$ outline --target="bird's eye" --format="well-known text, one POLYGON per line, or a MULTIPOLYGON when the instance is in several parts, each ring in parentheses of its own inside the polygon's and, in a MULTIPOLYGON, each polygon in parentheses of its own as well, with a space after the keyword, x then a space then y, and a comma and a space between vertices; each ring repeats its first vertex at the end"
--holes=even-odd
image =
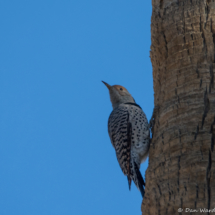
POLYGON ((124 89, 120 88, 121 91, 124 89))

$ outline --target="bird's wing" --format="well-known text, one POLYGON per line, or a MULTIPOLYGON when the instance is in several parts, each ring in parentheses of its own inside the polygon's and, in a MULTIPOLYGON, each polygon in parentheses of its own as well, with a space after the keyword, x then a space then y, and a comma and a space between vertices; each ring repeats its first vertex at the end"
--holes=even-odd
POLYGON ((132 125, 129 120, 129 109, 128 105, 123 106, 121 104, 119 107, 114 109, 111 114, 108 121, 108 130, 111 141, 113 146, 114 146, 116 153, 117 159, 124 174, 128 176, 129 179, 130 177, 130 165, 131 149, 131 145, 132 125))

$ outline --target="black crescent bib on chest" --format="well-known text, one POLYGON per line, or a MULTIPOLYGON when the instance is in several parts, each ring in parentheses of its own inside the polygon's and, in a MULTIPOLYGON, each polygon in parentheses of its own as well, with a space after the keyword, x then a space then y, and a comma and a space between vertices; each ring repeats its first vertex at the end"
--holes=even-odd
POLYGON ((133 105, 141 109, 142 111, 142 109, 138 104, 129 102, 127 103, 123 103, 126 104, 133 105))

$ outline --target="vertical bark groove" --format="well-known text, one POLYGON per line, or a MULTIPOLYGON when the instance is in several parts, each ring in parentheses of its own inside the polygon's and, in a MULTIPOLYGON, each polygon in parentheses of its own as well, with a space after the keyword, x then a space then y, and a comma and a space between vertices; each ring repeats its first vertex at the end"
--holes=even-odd
POLYGON ((208 112, 210 108, 210 102, 208 97, 207 88, 207 86, 204 94, 204 111, 202 119, 202 130, 203 128, 204 122, 208 112))
POLYGON ((212 132, 211 139, 211 149, 213 153, 214 148, 215 134, 215 128, 214 130, 215 126, 215 118, 214 116, 214 120, 212 124, 211 125, 211 134, 212 132))

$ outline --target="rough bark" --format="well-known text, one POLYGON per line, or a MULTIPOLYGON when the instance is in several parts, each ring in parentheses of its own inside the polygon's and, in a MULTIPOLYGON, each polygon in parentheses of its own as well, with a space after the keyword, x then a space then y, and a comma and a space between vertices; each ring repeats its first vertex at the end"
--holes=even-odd
POLYGON ((151 60, 153 68, 154 90, 154 105, 159 107, 155 114, 155 122, 153 130, 153 138, 150 146, 149 159, 149 164, 146 174, 146 192, 142 204, 142 214, 148 215, 179 214, 202 214, 199 209, 202 208, 211 209, 215 208, 215 153, 214 149, 215 133, 215 94, 214 83, 215 61, 215 0, 152 0, 153 9, 151 23, 151 37, 152 41, 151 50, 151 60), (186 213, 186 208, 198 211, 195 213, 186 213), (179 208, 183 208, 183 212, 178 213, 179 208))

